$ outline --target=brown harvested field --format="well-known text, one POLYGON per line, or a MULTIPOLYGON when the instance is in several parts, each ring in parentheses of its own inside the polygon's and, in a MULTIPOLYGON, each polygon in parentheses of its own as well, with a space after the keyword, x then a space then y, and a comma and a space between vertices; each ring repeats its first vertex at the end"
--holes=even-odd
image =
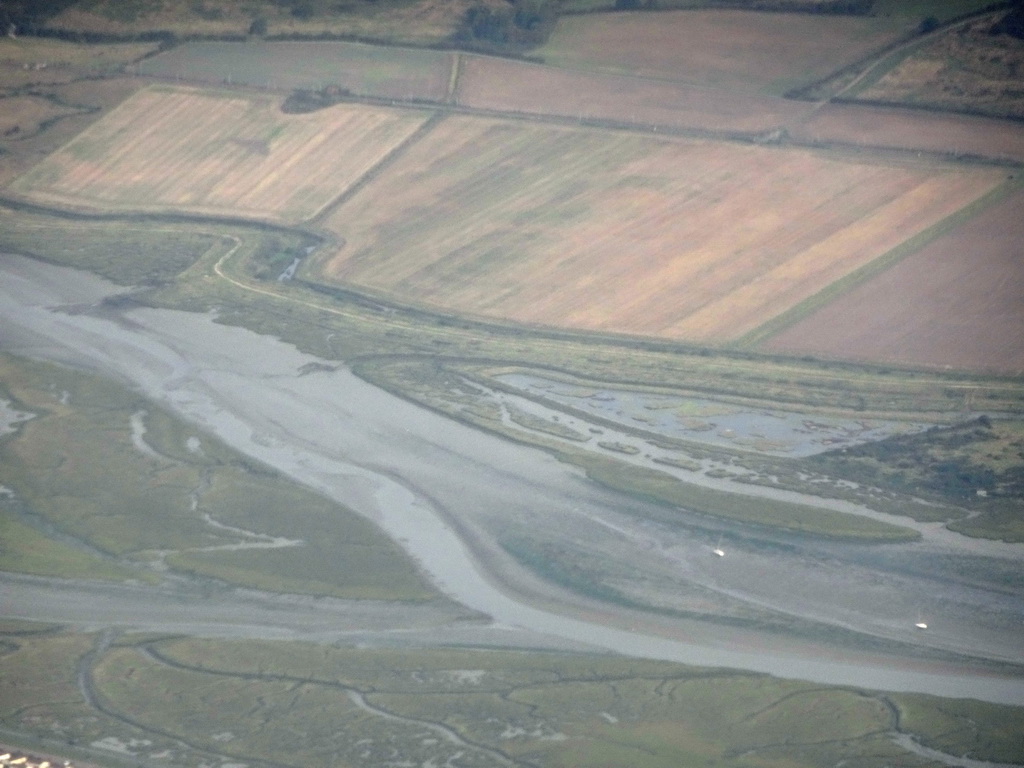
POLYGON ((793 137, 804 141, 959 154, 1018 161, 1024 161, 1024 124, 988 118, 894 107, 846 104, 831 104, 824 107, 805 123, 789 128, 793 137))
POLYGON ((1017 192, 999 205, 990 208, 948 234, 779 333, 761 346, 766 351, 908 364, 998 371, 1024 375, 1024 265, 1021 260, 1021 244, 1024 240, 1024 192, 1017 192))
POLYGON ((900 34, 899 25, 886 18, 774 13, 725 10, 697 10, 655 13, 643 12, 565 16, 560 20, 547 44, 536 52, 550 65, 576 69, 630 74, 727 89, 738 92, 759 92, 780 95, 791 89, 824 78, 839 69, 891 44, 900 34))
POLYGON ((176 88, 152 87, 133 96, 11 185, 14 191, 41 202, 119 210, 171 210, 296 222, 309 219, 358 179, 426 120, 426 113, 381 108, 340 105, 308 114, 292 115, 282 114, 275 99, 265 96, 176 88))
POLYGON ((757 133, 774 130, 804 115, 810 109, 809 104, 755 94, 740 94, 685 84, 626 76, 568 71, 531 63, 477 56, 464 56, 457 94, 458 104, 468 107, 533 115, 552 115, 602 121, 615 121, 712 132, 757 133))
POLYGON ((737 338, 988 192, 1005 179, 1005 172, 932 166, 902 167, 845 161, 809 151, 573 128, 453 116, 438 125, 371 184, 331 215, 325 224, 346 240, 346 248, 321 266, 326 277, 449 310, 545 325, 719 342, 737 338))

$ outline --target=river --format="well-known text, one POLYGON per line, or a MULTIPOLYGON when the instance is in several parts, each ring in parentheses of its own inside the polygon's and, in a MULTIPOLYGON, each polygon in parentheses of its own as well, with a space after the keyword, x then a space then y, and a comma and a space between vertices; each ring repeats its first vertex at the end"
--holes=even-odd
MULTIPOLYGON (((664 512, 597 487, 547 454, 479 432, 385 393, 341 369, 303 367, 317 360, 273 338, 217 323, 211 315, 141 308, 115 312, 99 305, 104 297, 124 290, 90 275, 14 256, 0 256, 0 348, 21 355, 87 368, 118 379, 241 451, 314 488, 377 522, 419 562, 437 586, 459 603, 491 617, 494 633, 514 627, 551 640, 552 647, 576 646, 708 666, 727 666, 826 683, 964 697, 1024 705, 1024 678, 992 673, 984 664, 953 661, 952 653, 1011 664, 1024 661, 1024 600, 1019 589, 1006 589, 1005 576, 1019 571, 1024 549, 961 552, 929 542, 872 547, 766 535, 734 526, 714 531, 714 521, 665 519, 664 512), (620 566, 626 585, 678 610, 731 610, 790 617, 801 624, 876 638, 882 646, 833 645, 814 636, 739 628, 734 624, 674 618, 601 605, 545 584, 505 555, 498 541, 523 534, 586 552, 620 566), (914 631, 913 612, 927 606, 932 630, 914 631), (728 536, 727 557, 709 557, 710 542, 728 536)), ((14 601, 22 580, 4 584, 14 601)), ((45 618, 52 621, 61 610, 51 605, 45 618)), ((291 636, 303 635, 298 617, 291 636)), ((176 623, 169 610, 162 626, 176 623)), ((286 610, 279 619, 288 631, 286 610)))

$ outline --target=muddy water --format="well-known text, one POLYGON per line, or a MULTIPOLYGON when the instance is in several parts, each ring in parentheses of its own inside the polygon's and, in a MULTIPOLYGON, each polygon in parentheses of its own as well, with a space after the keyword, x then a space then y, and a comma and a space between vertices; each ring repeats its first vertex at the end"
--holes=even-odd
POLYGON ((789 542, 770 548, 752 532, 734 531, 725 559, 707 557, 715 535, 679 515, 684 524, 654 524, 643 505, 601 490, 546 455, 476 432, 381 392, 342 370, 301 373, 315 359, 271 338, 217 324, 207 315, 137 308, 117 318, 87 309, 114 288, 92 277, 14 257, 0 259, 0 348, 93 369, 120 379, 251 456, 273 466, 375 520, 411 553, 440 588, 462 603, 493 617, 497 631, 506 625, 636 656, 745 668, 789 677, 891 690, 909 690, 1024 704, 1024 680, 984 675, 968 667, 908 660, 698 622, 657 620, 574 602, 515 567, 496 543, 504 537, 526 535, 570 548, 583 548, 635 570, 638 585, 649 579, 663 585, 665 599, 691 600, 691 592, 813 622, 903 643, 1013 662, 1024 659, 1020 630, 1024 609, 1019 591, 949 578, 928 562, 957 552, 907 546, 874 548, 789 542), (927 634, 910 631, 913 607, 924 602, 941 611, 927 634), (533 594, 529 603, 516 595, 533 594))
POLYGON ((891 436, 922 431, 929 425, 872 419, 844 419, 732 405, 696 397, 682 399, 666 395, 608 389, 593 389, 523 374, 508 374, 498 378, 504 383, 527 392, 619 424, 708 445, 730 448, 745 448, 771 455, 807 456, 841 446, 850 446, 891 436))

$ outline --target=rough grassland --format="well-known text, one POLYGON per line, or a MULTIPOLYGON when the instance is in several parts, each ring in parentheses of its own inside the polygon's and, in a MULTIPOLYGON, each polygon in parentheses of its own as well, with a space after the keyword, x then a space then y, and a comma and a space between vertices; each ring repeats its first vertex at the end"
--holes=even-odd
POLYGON ((939 36, 916 50, 875 82, 857 91, 856 98, 893 103, 901 103, 948 109, 961 109, 999 116, 1024 117, 1024 92, 1021 88, 1020 68, 1024 63, 1024 41, 1006 34, 992 35, 993 18, 987 17, 982 20, 939 36))
POLYGON ((309 218, 359 178, 425 120, 424 114, 379 108, 339 106, 309 114, 285 115, 271 97, 179 88, 152 87, 136 94, 12 185, 13 190, 43 203, 125 210, 172 210, 214 215, 232 215, 295 223, 309 218))
POLYGON ((1020 374, 1024 369, 1024 335, 1017 331, 1024 327, 1024 275, 1020 267, 1019 244, 1024 241, 1024 193, 1018 192, 883 272, 777 334, 762 346, 772 352, 879 360, 907 364, 995 370, 1020 374))
POLYGON ((856 61, 896 40, 900 25, 891 21, 865 17, 843 17, 717 10, 713 11, 674 11, 662 13, 597 14, 562 17, 547 44, 535 52, 548 64, 567 68, 630 74, 728 89, 732 91, 781 94, 794 87, 826 77, 835 70, 856 61))
POLYGON ((310 0, 301 3, 295 0, 169 0, 92 0, 77 3, 47 22, 47 29, 65 33, 79 32, 130 37, 157 32, 170 33, 180 37, 194 36, 246 36, 255 18, 266 21, 267 34, 307 37, 336 36, 430 45, 448 41, 471 0, 404 0, 376 2, 338 2, 334 0, 310 0))
POLYGON ((578 129, 552 128, 472 118, 452 118, 442 123, 327 221, 348 244, 322 268, 327 277, 449 310, 549 325, 715 342, 732 340, 966 205, 1002 181, 1003 174, 993 170, 962 171, 933 167, 900 167, 838 161, 811 152, 578 129))
POLYGON ((91 45, 44 38, 20 38, 2 37, 0 41, 0 84, 7 89, 40 84, 60 83, 84 75, 108 75, 119 70, 124 65, 139 59, 155 50, 158 44, 153 42, 91 45))
POLYGON ((0 135, 6 138, 18 139, 30 136, 40 131, 49 123, 68 115, 75 114, 78 110, 71 109, 55 104, 51 101, 39 97, 26 95, 4 98, 0 104, 0 135))

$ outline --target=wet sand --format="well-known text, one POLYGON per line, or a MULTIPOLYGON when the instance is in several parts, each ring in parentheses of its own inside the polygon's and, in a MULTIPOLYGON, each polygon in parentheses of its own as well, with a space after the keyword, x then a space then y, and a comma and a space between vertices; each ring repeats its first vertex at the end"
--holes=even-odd
MULTIPOLYGON (((1024 704, 1024 678, 994 676, 979 665, 949 661, 949 652, 1010 664, 1024 662, 1024 596, 998 582, 1019 569, 1024 547, 958 550, 953 542, 872 546, 832 543, 755 531, 654 508, 601 489, 545 454, 471 429, 382 392, 341 369, 301 373, 316 359, 272 338, 215 323, 209 315, 137 308, 118 314, 90 309, 105 296, 122 290, 89 275, 5 255, 0 258, 0 349, 90 369, 120 380, 235 447, 376 521, 412 554, 442 591, 469 608, 494 619, 472 630, 496 644, 591 648, 706 665, 737 667, 823 682, 893 690, 909 690, 1024 704), (497 543, 502 536, 527 535, 603 558, 628 575, 623 586, 678 610, 718 612, 717 604, 738 606, 749 615, 783 616, 803 625, 892 641, 885 652, 813 640, 814 633, 795 636, 635 612, 594 603, 542 582, 506 556, 497 543), (916 611, 927 608, 932 630, 913 630, 916 611), (728 539, 726 558, 708 556, 723 530, 728 539), (944 567, 957 557, 957 570, 944 567)), ((275 625, 287 636, 316 636, 321 630, 304 628, 309 616, 331 617, 331 611, 307 605, 296 615, 275 603, 279 623, 239 620, 231 630, 242 635, 275 625)), ((91 626, 120 623, 115 608, 126 594, 88 585, 111 599, 96 602, 91 626)), ((383 607, 391 632, 429 637, 415 617, 383 607)), ((215 632, 168 609, 151 617, 180 631, 215 632)), ((265 604, 282 598, 229 592, 217 596, 218 605, 265 604)), ((60 604, 39 611, 38 619, 60 620, 60 604)), ((429 620, 450 626, 456 619, 447 608, 429 620)), ((24 598, 17 616, 31 617, 33 600, 24 598)), ((4 580, 16 600, 24 580, 4 580)))

